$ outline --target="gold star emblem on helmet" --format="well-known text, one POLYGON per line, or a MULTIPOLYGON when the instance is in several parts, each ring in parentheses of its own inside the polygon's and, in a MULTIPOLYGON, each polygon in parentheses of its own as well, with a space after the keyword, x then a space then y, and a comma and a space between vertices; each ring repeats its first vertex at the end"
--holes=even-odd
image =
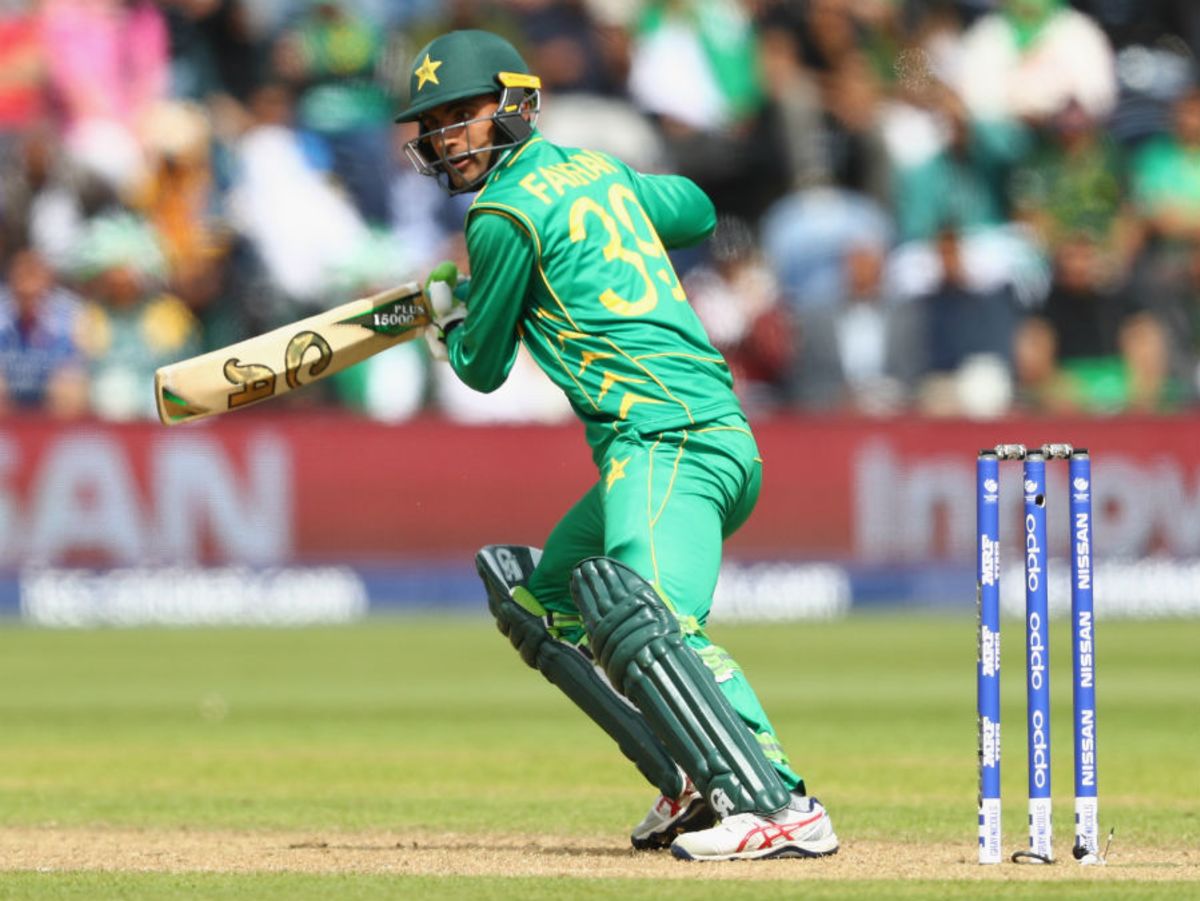
POLYGON ((420 91, 429 82, 439 85, 439 81, 436 75, 436 70, 443 64, 442 61, 437 61, 431 60, 430 56, 426 54, 423 62, 414 72, 418 80, 417 90, 420 91))

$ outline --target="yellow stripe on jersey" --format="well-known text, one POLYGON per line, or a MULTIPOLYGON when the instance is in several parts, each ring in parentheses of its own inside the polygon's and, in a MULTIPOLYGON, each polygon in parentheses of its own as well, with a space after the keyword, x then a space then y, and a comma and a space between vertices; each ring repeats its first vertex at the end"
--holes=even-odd
POLYGON ((628 411, 637 403, 661 404, 666 403, 663 400, 645 397, 628 391, 623 397, 619 409, 619 418, 623 420, 627 418, 628 411))
POLYGON ((611 338, 605 337, 602 339, 621 355, 632 363, 652 380, 670 400, 682 407, 690 422, 694 423, 695 419, 688 405, 674 395, 670 391, 652 371, 624 351, 611 338))
POLYGON ((664 352, 639 355, 633 359, 640 361, 644 360, 663 357, 678 357, 727 366, 727 361, 719 357, 708 357, 681 352, 664 352))
MULTIPOLYGON (((535 227, 526 214, 519 210, 502 204, 491 204, 484 206, 480 206, 479 213, 489 213, 506 218, 528 233, 535 246, 535 252, 540 265, 540 261, 542 253, 540 238, 535 227)), ((471 209, 476 208, 473 203, 471 209)))
POLYGON ((565 348, 566 341, 584 339, 590 337, 585 332, 569 331, 561 331, 556 334, 560 345, 565 348))
POLYGON ((749 429, 733 426, 713 426, 694 430, 698 433, 721 431, 733 431, 742 433, 752 437, 753 436, 749 429))
POLYGON ((626 376, 622 376, 607 370, 603 372, 603 378, 597 400, 602 401, 605 396, 615 383, 645 384, 645 380, 626 376))
POLYGON ((505 164, 506 168, 511 167, 515 161, 531 147, 544 140, 541 136, 535 136, 531 138, 508 159, 505 164))
POLYGON ((592 398, 568 365, 554 345, 552 341, 546 341, 545 345, 555 357, 560 366, 566 374, 579 390, 580 394, 585 398, 594 410, 599 410, 599 405, 597 401, 592 398))
MULTIPOLYGON (((544 140, 541 136, 534 136, 527 141, 515 151, 511 155, 504 164, 505 168, 509 167, 531 147, 539 143, 544 140)), ((476 196, 472 204, 472 207, 480 203, 482 199, 495 180, 495 173, 488 179, 486 183, 476 196)))
POLYGON ((560 310, 572 328, 579 331, 579 326, 574 320, 566 306, 557 293, 551 285, 547 274, 541 264, 540 256, 539 258, 538 265, 538 272, 548 292, 557 304, 560 310))
POLYGON ((597 360, 612 358, 612 354, 600 351, 590 351, 584 350, 581 355, 581 364, 577 374, 581 375, 591 363, 597 360))

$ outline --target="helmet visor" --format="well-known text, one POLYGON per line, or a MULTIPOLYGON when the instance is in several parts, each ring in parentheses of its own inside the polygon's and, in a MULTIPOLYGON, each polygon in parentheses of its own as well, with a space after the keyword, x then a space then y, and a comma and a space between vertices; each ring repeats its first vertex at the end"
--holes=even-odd
MULTIPOLYGON (((501 110, 487 115, 467 119, 434 129, 422 129, 421 134, 405 143, 405 154, 419 174, 435 177, 449 193, 456 194, 478 189, 499 159, 500 153, 521 143, 525 138, 515 138, 504 124, 501 110), (472 142, 473 126, 489 121, 494 126, 489 132, 492 138, 486 143, 475 147, 472 142), (473 178, 465 177, 459 164, 477 157, 485 157, 482 171, 473 178), (446 149, 451 142, 463 148, 448 154, 446 149), (466 140, 458 141, 459 135, 466 140)), ((535 90, 521 104, 520 113, 531 125, 535 124, 540 108, 540 96, 535 90)))

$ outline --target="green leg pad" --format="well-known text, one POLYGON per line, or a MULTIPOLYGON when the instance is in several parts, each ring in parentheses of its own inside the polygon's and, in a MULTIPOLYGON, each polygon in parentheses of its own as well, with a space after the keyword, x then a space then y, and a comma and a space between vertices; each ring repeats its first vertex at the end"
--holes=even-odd
POLYGON ((615 688, 633 701, 672 755, 687 772, 719 816, 745 812, 772 813, 785 807, 790 793, 764 755, 754 735, 729 704, 698 654, 686 644, 678 624, 651 585, 624 564, 607 557, 588 558, 573 571, 571 589, 587 629, 592 649, 615 688))
POLYGON ((477 569, 486 587, 489 608, 500 630, 511 642, 527 665, 539 671, 565 694, 609 735, 649 782, 667 797, 677 797, 683 792, 683 777, 667 750, 637 710, 614 690, 585 650, 551 636, 543 617, 545 613, 525 587, 540 555, 537 549, 522 546, 489 545, 476 554, 477 569))

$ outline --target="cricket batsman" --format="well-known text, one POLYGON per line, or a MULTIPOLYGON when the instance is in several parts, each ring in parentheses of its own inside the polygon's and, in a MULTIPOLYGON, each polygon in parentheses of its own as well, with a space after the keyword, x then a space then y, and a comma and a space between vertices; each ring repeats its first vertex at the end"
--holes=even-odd
POLYGON ((441 35, 418 52, 411 68, 410 102, 397 121, 418 123, 420 133, 405 148, 417 171, 436 178, 450 193, 477 192, 464 225, 471 276, 462 280, 449 262, 435 268, 427 288, 434 314, 430 341, 467 385, 487 393, 504 383, 521 343, 567 396, 585 428, 598 479, 551 531, 543 550, 513 545, 488 545, 476 557, 492 614, 527 664, 539 670, 610 735, 661 795, 630 836, 638 849, 666 848, 685 861, 825 856, 839 849, 829 816, 793 770, 762 707, 737 663, 705 631, 725 540, 750 516, 761 486, 761 460, 724 360, 708 340, 667 257, 667 249, 694 245, 714 231, 714 205, 694 183, 680 176, 639 174, 607 154, 553 145, 536 130, 541 84, 511 44, 491 33, 467 29, 441 35))

